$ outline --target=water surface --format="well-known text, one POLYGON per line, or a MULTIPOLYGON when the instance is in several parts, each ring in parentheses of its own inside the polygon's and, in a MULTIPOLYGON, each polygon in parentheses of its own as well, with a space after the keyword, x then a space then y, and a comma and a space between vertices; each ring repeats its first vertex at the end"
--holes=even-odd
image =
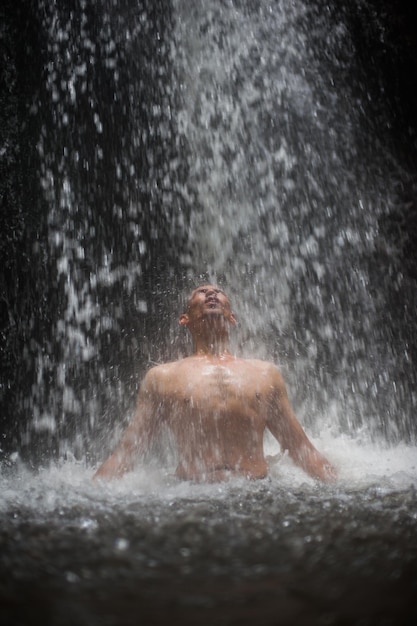
POLYGON ((267 452, 271 453, 269 479, 253 482, 238 479, 216 485, 199 485, 176 481, 170 467, 139 468, 119 481, 97 485, 91 482, 92 468, 69 459, 35 472, 21 466, 3 469, 1 477, 1 615, 3 624, 163 624, 176 619, 188 624, 249 624, 255 619, 258 624, 411 624, 416 615, 417 549, 416 449, 403 445, 392 447, 324 436, 314 442, 337 464, 341 475, 336 484, 322 485, 306 476, 267 442, 267 452))

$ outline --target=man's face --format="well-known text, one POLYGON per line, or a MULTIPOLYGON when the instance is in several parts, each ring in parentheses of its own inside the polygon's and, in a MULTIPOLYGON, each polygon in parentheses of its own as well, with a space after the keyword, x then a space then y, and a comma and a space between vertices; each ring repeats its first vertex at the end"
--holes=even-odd
POLYGON ((206 318, 220 317, 234 324, 235 320, 231 310, 230 301, 222 289, 214 285, 202 285, 196 288, 192 293, 188 301, 186 315, 191 322, 206 318))

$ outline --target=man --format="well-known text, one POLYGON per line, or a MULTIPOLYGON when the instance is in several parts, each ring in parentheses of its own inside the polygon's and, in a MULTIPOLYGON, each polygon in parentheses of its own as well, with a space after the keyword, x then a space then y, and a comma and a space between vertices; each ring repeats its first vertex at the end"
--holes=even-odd
POLYGON ((263 450, 264 430, 268 428, 295 463, 311 476, 322 481, 330 481, 336 479, 336 471, 327 459, 317 451, 307 437, 290 406, 284 382, 277 368, 272 364, 261 360, 236 358, 228 350, 229 326, 236 323, 228 297, 218 286, 202 285, 194 290, 189 298, 186 310, 179 318, 180 325, 186 326, 192 335, 194 346, 193 355, 175 362, 159 365, 149 370, 140 388, 135 414, 116 449, 97 471, 94 478, 108 478, 119 477, 134 467, 135 460, 145 453, 163 425, 168 426, 176 443, 179 461, 176 470, 177 477, 194 481, 213 482, 225 480, 233 476, 242 476, 252 479, 265 478, 268 469, 263 450))

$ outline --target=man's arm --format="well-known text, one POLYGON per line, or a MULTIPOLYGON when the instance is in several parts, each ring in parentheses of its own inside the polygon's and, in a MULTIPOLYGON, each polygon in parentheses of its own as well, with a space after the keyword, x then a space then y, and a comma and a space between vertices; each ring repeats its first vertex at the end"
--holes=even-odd
POLYGON ((285 385, 280 374, 277 369, 274 374, 274 380, 272 397, 267 418, 267 425, 269 429, 279 442, 283 450, 288 450, 290 456, 294 462, 312 477, 324 481, 334 481, 337 477, 337 472, 333 465, 313 446, 296 417, 291 407, 285 385))
POLYGON ((145 453, 156 434, 158 427, 159 420, 153 399, 150 370, 145 378, 141 386, 139 393, 134 417, 124 432, 115 450, 99 468, 93 476, 94 480, 100 478, 109 479, 122 477, 125 473, 133 469, 136 461, 137 457, 145 453))

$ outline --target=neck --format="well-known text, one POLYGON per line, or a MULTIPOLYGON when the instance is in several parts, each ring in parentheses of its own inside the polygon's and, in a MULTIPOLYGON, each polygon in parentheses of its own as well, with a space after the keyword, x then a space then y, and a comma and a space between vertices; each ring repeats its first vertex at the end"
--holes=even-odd
POLYGON ((219 335, 219 333, 206 333, 202 334, 193 334, 194 350, 194 355, 200 355, 215 356, 230 355, 229 348, 229 339, 227 333, 219 335))

